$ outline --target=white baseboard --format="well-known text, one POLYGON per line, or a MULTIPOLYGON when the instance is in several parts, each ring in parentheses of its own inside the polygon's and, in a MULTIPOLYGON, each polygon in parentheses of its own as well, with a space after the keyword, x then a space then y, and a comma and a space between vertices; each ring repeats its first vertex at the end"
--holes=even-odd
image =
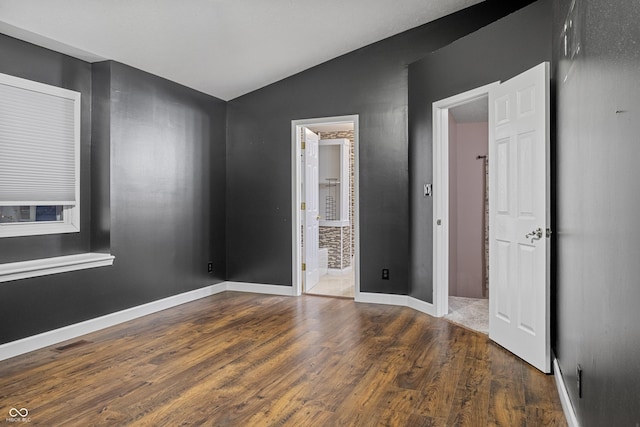
POLYGON ((437 317, 436 314, 435 306, 431 303, 426 302, 409 296, 408 299, 408 307, 412 308, 416 310, 429 315, 433 317, 437 317))
POLYGON ((365 303, 384 304, 389 305, 404 306, 408 306, 407 295, 386 294, 378 293, 360 292, 356 294, 355 302, 365 303))
POLYGON ((429 315, 435 317, 435 308, 433 304, 405 295, 404 295, 358 292, 356 295, 355 301, 365 303, 384 304, 408 307, 429 315))
POLYGON ((557 388, 563 411, 569 427, 580 427, 571 401, 566 388, 563 376, 558 363, 557 358, 554 357, 553 365, 554 371, 554 375, 557 388))
POLYGON ((293 288, 289 286, 284 286, 237 282, 223 282, 220 283, 162 299, 71 325, 0 345, 0 361, 78 337, 93 332, 135 319, 150 314, 229 290, 230 291, 251 292, 264 294, 289 296, 293 295, 293 288))
MULTIPOLYGON (((202 298, 226 291, 250 292, 263 294, 289 296, 294 296, 294 287, 253 283, 227 281, 148 303, 71 325, 0 345, 0 361, 46 347, 106 328, 202 298)), ((433 305, 405 295, 369 293, 358 292, 356 296, 357 302, 406 306, 430 315, 434 312, 433 305)))
POLYGON ((259 284, 258 283, 238 282, 229 282, 225 282, 226 290, 233 291, 248 292, 273 295, 292 296, 294 295, 292 286, 259 284))
POLYGON ((209 286, 148 303, 99 317, 28 337, 15 341, 0 345, 0 361, 22 354, 52 345, 112 326, 176 306, 225 291, 227 289, 226 282, 209 286))

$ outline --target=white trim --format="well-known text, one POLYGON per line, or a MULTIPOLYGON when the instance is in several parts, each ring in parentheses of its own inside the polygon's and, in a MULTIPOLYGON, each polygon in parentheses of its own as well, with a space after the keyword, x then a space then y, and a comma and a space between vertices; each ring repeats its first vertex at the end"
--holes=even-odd
POLYGON ((365 303, 382 304, 389 305, 404 306, 408 306, 408 296, 406 295, 388 294, 378 293, 360 292, 355 299, 356 302, 365 303))
POLYGON ((407 307, 431 316, 436 318, 433 304, 405 295, 387 294, 362 292, 354 298, 356 302, 364 303, 383 304, 407 307))
POLYGON ((109 58, 96 55, 95 53, 89 52, 69 45, 53 39, 4 22, 0 22, 0 33, 5 34, 18 39, 73 57, 91 63, 108 60, 109 58))
POLYGON ((553 364, 553 369, 557 388, 560 400, 567 423, 569 427, 580 427, 571 401, 567 390, 565 384, 564 380, 557 358, 554 357, 553 364))
POLYGON ((495 82, 433 103, 432 109, 433 119, 433 223, 433 302, 436 317, 441 317, 448 313, 449 278, 449 183, 449 138, 448 131, 449 109, 462 104, 487 96, 492 88, 500 83, 495 82), (441 219, 441 226, 436 222, 441 219))
POLYGON ((302 196, 300 183, 302 171, 300 162, 301 154, 300 144, 298 134, 298 126, 295 121, 291 121, 291 132, 292 138, 291 147, 292 175, 291 180, 292 190, 292 212, 291 214, 292 222, 292 285, 293 291, 296 296, 300 296, 302 292, 302 270, 296 267, 300 265, 303 259, 299 243, 302 237, 301 229, 302 225, 302 221, 299 210, 302 196))
POLYGON ((0 84, 8 85, 14 87, 20 88, 31 91, 68 99, 74 101, 80 101, 80 92, 31 80, 7 74, 0 73, 0 84))
POLYGON ((0 84, 28 91, 66 99, 73 102, 73 114, 74 184, 74 200, 53 201, 49 200, 19 201, 12 201, 4 200, 0 201, 3 206, 24 206, 47 205, 51 206, 62 205, 64 208, 62 221, 41 222, 7 223, 0 224, 0 237, 11 237, 71 233, 76 233, 80 231, 80 210, 81 202, 80 198, 81 140, 81 93, 73 90, 38 82, 6 74, 0 73, 0 84))
POLYGON ((353 260, 355 267, 354 278, 355 294, 356 300, 360 294, 360 233, 359 180, 359 116, 354 115, 295 120, 291 120, 291 135, 292 141, 291 146, 292 176, 291 180, 292 190, 292 296, 298 296, 302 295, 302 267, 301 238, 302 217, 300 208, 302 200, 301 189, 302 171, 299 159, 302 154, 299 137, 299 128, 319 124, 330 124, 353 123, 354 129, 354 187, 355 207, 354 211, 355 233, 355 255, 353 260))
POLYGON ((225 282, 226 286, 226 290, 230 291, 247 292, 264 294, 288 296, 296 296, 292 286, 282 285, 272 285, 243 282, 225 282))
POLYGON ((85 253, 74 255, 48 258, 26 261, 0 264, 0 282, 4 282, 22 279, 66 272, 112 265, 115 258, 113 255, 100 253, 85 253))
POLYGON ((408 307, 433 317, 437 317, 436 315, 435 306, 432 304, 412 297, 408 297, 408 307))
POLYGON ((0 345, 0 361, 68 340, 125 322, 192 301, 219 293, 227 290, 226 282, 221 283, 148 303, 68 326, 0 345))
MULTIPOLYGON (((0 345, 0 361, 43 348, 87 334, 145 316, 186 303, 227 291, 249 292, 272 295, 295 296, 295 292, 291 286, 285 286, 240 282, 231 282, 227 281, 169 297, 92 319, 0 345)), ((406 295, 400 295, 356 292, 355 302, 406 306, 432 316, 434 311, 432 304, 421 301, 406 295)))
MULTIPOLYGON (((80 232, 77 222, 74 218, 78 218, 76 206, 65 206, 63 215, 64 221, 38 222, 12 223, 4 223, 0 224, 0 237, 14 237, 38 235, 59 234, 80 232)), ((29 206, 27 203, 22 206, 29 206)))

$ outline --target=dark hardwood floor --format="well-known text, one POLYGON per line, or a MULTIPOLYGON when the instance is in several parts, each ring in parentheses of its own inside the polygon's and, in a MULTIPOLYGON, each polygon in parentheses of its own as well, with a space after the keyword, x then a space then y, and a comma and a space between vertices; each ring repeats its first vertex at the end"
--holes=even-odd
POLYGON ((0 362, 0 421, 4 421, 11 407, 29 409, 30 425, 65 426, 113 425, 312 426, 566 426, 553 378, 543 374, 488 340, 486 336, 407 308, 356 303, 352 300, 310 296, 287 297, 225 292, 78 338, 71 341, 0 362))

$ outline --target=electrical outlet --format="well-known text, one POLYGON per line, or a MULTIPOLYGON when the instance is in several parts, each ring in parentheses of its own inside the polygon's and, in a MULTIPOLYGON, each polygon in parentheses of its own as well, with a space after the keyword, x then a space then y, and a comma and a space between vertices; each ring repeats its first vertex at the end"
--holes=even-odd
POLYGON ((389 280, 389 269, 382 269, 382 279, 385 280, 389 280))
POLYGON ((212 273, 213 271, 213 264, 212 262, 208 262, 207 267, 207 269, 208 273, 212 273))
POLYGON ((576 368, 576 377, 577 387, 578 397, 582 399, 582 369, 580 365, 578 364, 576 368))

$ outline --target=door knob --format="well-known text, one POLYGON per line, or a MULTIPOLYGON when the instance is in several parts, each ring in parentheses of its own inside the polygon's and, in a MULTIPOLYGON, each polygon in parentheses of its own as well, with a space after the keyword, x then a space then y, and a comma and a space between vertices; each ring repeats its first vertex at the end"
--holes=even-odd
POLYGON ((543 232, 541 228, 540 227, 535 230, 526 234, 525 237, 526 238, 531 238, 531 242, 532 244, 534 240, 539 240, 542 238, 543 234, 543 232))

